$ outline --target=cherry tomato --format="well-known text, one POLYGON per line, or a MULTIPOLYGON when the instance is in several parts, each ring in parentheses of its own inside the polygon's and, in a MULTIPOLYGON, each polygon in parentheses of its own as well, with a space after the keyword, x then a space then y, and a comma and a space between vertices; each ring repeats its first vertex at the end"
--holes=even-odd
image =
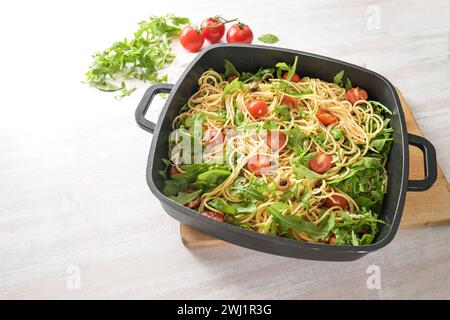
POLYGON ((285 143, 287 139, 286 135, 283 132, 279 131, 269 131, 267 135, 267 144, 272 151, 275 151, 280 149, 285 143))
POLYGON ((237 79, 237 76, 231 75, 233 76, 229 76, 227 79, 228 82, 232 82, 233 80, 237 79))
POLYGON ((197 197, 186 205, 189 208, 194 209, 198 208, 201 202, 201 197, 197 197))
MULTIPOLYGON (((346 93, 346 99, 353 105, 359 100, 366 100, 368 99, 368 95, 366 91, 357 87, 358 88, 353 88, 349 89, 346 93)), ((360 102, 357 104, 361 104, 364 102, 360 102)))
POLYGON ((220 130, 214 129, 208 129, 205 133, 206 139, 211 146, 220 145, 218 144, 223 144, 224 140, 224 135, 220 130))
POLYGON ((200 26, 202 30, 202 34, 206 40, 207 40, 211 43, 215 43, 219 42, 222 38, 225 32, 225 25, 223 24, 223 20, 219 17, 210 17, 203 20, 200 26))
POLYGON ((226 38, 228 43, 251 43, 253 39, 253 33, 249 26, 239 22, 237 23, 232 25, 227 32, 226 38))
POLYGON ((338 118, 333 114, 325 109, 319 108, 316 114, 316 116, 319 120, 320 122, 326 126, 338 120, 338 118))
POLYGON ((189 27, 184 28, 180 36, 180 41, 183 47, 187 50, 191 52, 195 52, 199 51, 202 47, 204 42, 204 37, 200 31, 191 26, 187 26, 189 27))
MULTIPOLYGON (((300 82, 301 79, 299 75, 300 74, 294 73, 293 76, 292 76, 290 81, 293 82, 300 82)), ((288 74, 290 73, 286 72, 285 72, 282 77, 285 81, 288 77, 288 74)))
POLYGON ((265 156, 260 154, 256 154, 250 158, 247 165, 247 169, 251 172, 257 176, 260 176, 265 173, 270 166, 270 160, 265 156))
POLYGON ((326 198, 323 204, 324 207, 329 208, 333 207, 334 206, 338 206, 342 209, 345 209, 347 206, 347 202, 345 198, 339 195, 333 195, 332 197, 326 198))
POLYGON ((208 210, 201 213, 201 214, 205 216, 221 222, 222 222, 224 218, 223 214, 214 211, 208 210))
POLYGON ((289 96, 283 96, 282 101, 281 99, 281 104, 284 105, 291 106, 295 109, 297 110, 298 108, 298 104, 297 100, 289 96))
POLYGON ((169 172, 170 176, 175 175, 181 173, 177 168, 176 166, 172 166, 169 168, 169 172))
POLYGON ((336 240, 336 235, 333 234, 329 239, 328 242, 330 245, 334 245, 336 240))
POLYGON ((260 100, 254 100, 256 101, 252 101, 247 104, 247 108, 251 115, 255 118, 263 117, 263 116, 267 114, 268 110, 267 104, 264 101, 260 100))
MULTIPOLYGON (((191 201, 187 204, 185 205, 189 208, 194 209, 198 207, 200 205, 201 201, 201 197, 200 196, 191 201)), ((192 188, 189 188, 181 192, 188 193, 192 193, 196 191, 196 190, 192 188)))
POLYGON ((332 166, 332 158, 330 155, 320 152, 318 152, 315 158, 316 159, 309 160, 308 165, 309 163, 309 168, 314 171, 321 174, 325 172, 331 168, 332 166))

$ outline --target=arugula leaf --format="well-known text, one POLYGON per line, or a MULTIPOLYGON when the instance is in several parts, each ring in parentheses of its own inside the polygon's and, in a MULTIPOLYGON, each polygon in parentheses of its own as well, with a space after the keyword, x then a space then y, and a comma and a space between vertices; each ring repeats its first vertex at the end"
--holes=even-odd
POLYGON ((361 160, 350 166, 350 172, 345 176, 334 180, 328 181, 329 184, 334 186, 346 193, 353 198, 360 208, 375 209, 376 205, 380 205, 386 190, 387 178, 387 174, 381 162, 381 159, 372 157, 364 157, 361 160))
POLYGON ((351 80, 347 77, 344 86, 344 74, 345 76, 344 70, 342 70, 336 74, 333 79, 333 82, 337 85, 347 90, 352 88, 352 84, 351 80))
POLYGON ((279 105, 275 105, 274 109, 275 109, 276 114, 284 121, 290 121, 292 117, 292 115, 290 111, 292 107, 293 106, 279 105))
POLYGON ((273 192, 275 188, 272 188, 266 183, 261 179, 255 178, 248 182, 247 183, 245 178, 241 177, 241 178, 236 179, 235 183, 232 189, 233 194, 238 194, 241 199, 253 200, 262 202, 267 201, 268 197, 263 194, 265 192, 273 192))
POLYGON ((313 222, 305 221, 302 217, 294 215, 282 215, 281 212, 286 210, 290 207, 288 205, 281 203, 276 203, 268 206, 268 211, 273 217, 278 224, 280 228, 282 234, 288 234, 290 229, 298 231, 307 233, 311 237, 315 239, 322 239, 326 238, 335 225, 335 217, 333 212, 328 216, 322 220, 320 224, 316 226, 313 222))
POLYGON ((348 90, 352 88, 352 83, 350 79, 348 77, 346 80, 345 89, 348 90))
POLYGON ((331 132, 331 134, 335 140, 339 140, 341 138, 343 134, 343 130, 339 128, 332 128, 330 134, 331 132))
POLYGON ((253 81, 258 81, 262 79, 265 75, 270 73, 270 74, 274 72, 274 68, 259 68, 257 72, 254 74, 250 72, 242 72, 242 74, 239 73, 234 66, 229 60, 225 59, 224 62, 225 73, 223 75, 222 73, 222 78, 226 80, 229 76, 234 76, 240 81, 244 84, 253 81))
POLYGON ((374 149, 378 152, 381 152, 384 148, 387 142, 392 141, 394 140, 391 138, 375 138, 369 143, 370 148, 374 149))
POLYGON ((255 201, 250 201, 252 202, 247 202, 233 203, 229 204, 235 209, 236 213, 237 214, 250 214, 255 212, 257 207, 255 201))
POLYGON ((389 127, 390 118, 384 121, 384 127, 382 131, 370 142, 369 146, 375 153, 370 152, 369 155, 375 157, 379 156, 384 160, 386 160, 390 150, 392 143, 393 139, 392 137, 393 129, 389 127))
POLYGON ((188 189, 189 183, 187 180, 183 179, 181 180, 165 180, 164 183, 163 190, 163 194, 167 196, 173 196, 177 195, 180 191, 188 189))
POLYGON ((313 136, 312 137, 313 140, 318 144, 322 146, 325 142, 326 138, 326 136, 324 132, 319 132, 319 133, 313 136))
POLYGON ((223 213, 235 215, 238 214, 250 214, 256 211, 256 205, 254 201, 250 202, 229 203, 220 198, 216 198, 209 201, 208 204, 223 213))
POLYGON ((230 83, 228 83, 224 89, 222 97, 224 97, 228 95, 233 93, 238 90, 243 90, 245 89, 242 82, 237 78, 230 83))
POLYGON ((248 83, 252 81, 261 81, 266 74, 271 74, 274 72, 274 68, 261 68, 263 67, 259 68, 257 72, 254 74, 248 72, 244 72, 242 75, 241 79, 243 82, 244 83, 248 83))
MULTIPOLYGON (((280 80, 282 81, 276 82, 271 86, 271 91, 278 92, 282 92, 290 95, 297 96, 302 96, 314 93, 311 89, 307 89, 302 91, 295 89, 286 81, 283 79, 280 80)), ((301 112, 301 108, 299 108, 298 112, 301 112)))
POLYGON ((200 174, 208 170, 212 165, 207 163, 201 164, 184 164, 179 167, 186 173, 179 173, 171 176, 171 179, 164 181, 163 194, 167 196, 174 196, 178 194, 178 192, 188 189, 197 178, 200 174))
POLYGON ((292 162, 292 170, 298 179, 306 178, 309 179, 319 179, 323 178, 323 175, 317 173, 311 170, 305 165, 302 162, 302 157, 296 157, 292 162))
POLYGON ((253 76, 254 78, 254 74, 249 72, 243 72, 241 77, 240 80, 244 83, 250 82, 249 81, 250 78, 251 80, 253 76))
POLYGON ((344 70, 342 70, 336 74, 333 79, 333 82, 337 85, 341 87, 343 87, 343 82, 344 70))
POLYGON ((335 243, 337 245, 342 245, 346 244, 355 246, 362 245, 367 245, 371 243, 378 232, 378 223, 385 223, 381 220, 379 220, 377 214, 363 208, 362 211, 351 214, 347 212, 340 213, 341 221, 335 225, 331 232, 335 234, 336 238, 335 243))
POLYGON ((202 173, 198 175, 197 179, 195 183, 195 186, 207 191, 211 190, 215 188, 222 183, 228 178, 231 173, 229 170, 219 169, 213 169, 202 173))
POLYGON ((236 108, 235 113, 235 117, 234 121, 236 126, 238 126, 240 125, 244 122, 245 118, 245 117, 242 111, 238 108, 236 108))
POLYGON ((180 167, 183 171, 187 171, 184 173, 179 173, 170 177, 174 180, 185 180, 190 183, 195 181, 200 174, 208 170, 212 165, 212 164, 207 163, 204 163, 200 164, 185 164, 180 166, 180 167))
POLYGON ((277 72, 277 76, 280 80, 282 77, 282 71, 287 71, 288 73, 288 75, 286 79, 284 80, 290 81, 295 72, 296 72, 298 60, 298 56, 295 56, 293 65, 292 66, 292 67, 288 65, 284 62, 278 62, 276 65, 277 69, 278 68, 277 72))
POLYGON ((196 191, 189 193, 184 192, 180 192, 176 195, 178 196, 171 196, 168 198, 170 198, 180 204, 183 205, 187 204, 197 198, 202 192, 202 190, 196 190, 196 191))
POLYGON ((306 135, 301 129, 294 127, 287 131, 288 140, 287 145, 287 147, 295 151, 295 154, 298 156, 303 154, 307 151, 307 147, 304 147, 304 142, 306 138, 306 135))
POLYGON ((225 73, 223 74, 223 78, 226 79, 231 76, 236 76, 234 77, 240 78, 241 77, 240 73, 236 70, 234 66, 229 60, 225 59, 224 62, 225 73))
POLYGON ((236 209, 231 206, 224 200, 220 198, 215 198, 208 201, 208 204, 222 213, 227 214, 232 214, 232 215, 236 214, 236 209))
POLYGON ((276 35, 272 34, 268 33, 270 34, 265 34, 258 37, 258 40, 264 43, 271 43, 269 44, 275 43, 279 41, 279 39, 276 35))
POLYGON ((168 178, 167 171, 168 167, 172 164, 171 163, 168 159, 164 159, 164 157, 161 161, 163 162, 164 166, 164 168, 163 169, 158 171, 158 172, 162 177, 166 179, 168 178))
POLYGON ((266 120, 263 125, 262 128, 268 131, 271 131, 277 129, 278 127, 278 126, 274 120, 266 120))
POLYGON ((122 90, 122 94, 118 98, 130 95, 135 89, 127 89, 125 82, 119 87, 112 82, 118 79, 136 79, 144 81, 157 82, 162 82, 167 81, 167 75, 158 76, 158 71, 165 65, 173 60, 175 56, 172 51, 170 45, 174 37, 178 35, 181 30, 181 27, 189 23, 189 19, 174 16, 173 14, 162 16, 151 16, 148 21, 143 21, 139 23, 139 27, 130 40, 126 38, 122 41, 115 42, 112 46, 104 50, 93 55, 93 62, 88 71, 85 75, 88 83, 99 90, 109 92, 122 90))
POLYGON ((127 96, 129 96, 138 88, 134 87, 129 89, 128 90, 124 81, 122 81, 121 84, 120 91, 121 89, 121 94, 114 97, 117 99, 121 99, 127 96))

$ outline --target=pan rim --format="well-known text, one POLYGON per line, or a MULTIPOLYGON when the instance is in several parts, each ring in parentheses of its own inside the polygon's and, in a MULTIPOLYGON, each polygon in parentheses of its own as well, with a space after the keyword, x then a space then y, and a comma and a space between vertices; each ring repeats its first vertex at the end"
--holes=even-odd
MULTIPOLYGON (((202 223, 215 225, 217 227, 244 237, 256 239, 262 243, 266 242, 275 243, 294 249, 300 249, 316 250, 324 252, 334 252, 354 254, 356 253, 363 255, 381 248, 385 246, 391 242, 397 233, 402 215, 405 202, 408 181, 409 163, 409 156, 407 130, 401 103, 396 90, 392 83, 383 76, 378 73, 353 64, 329 57, 308 52, 278 47, 258 45, 236 44, 218 44, 207 48, 196 56, 186 68, 178 80, 174 85, 161 111, 153 136, 148 158, 146 172, 147 183, 151 191, 158 199, 184 215, 188 216, 193 219, 200 219, 202 223), (401 140, 401 145, 403 149, 402 156, 402 167, 399 196, 396 201, 395 210, 392 220, 391 227, 385 237, 370 245, 356 246, 345 245, 333 246, 321 243, 312 243, 291 239, 271 236, 254 231, 246 230, 228 223, 219 222, 199 214, 193 210, 179 204, 164 195, 156 186, 152 177, 156 146, 163 121, 159 121, 165 118, 170 105, 178 89, 186 77, 201 58, 206 55, 211 53, 217 49, 235 47, 266 50, 272 50, 311 57, 336 63, 342 66, 359 70, 372 75, 383 81, 389 89, 394 99, 398 113, 399 121, 399 128, 401 140)), ((238 245, 246 246, 228 239, 223 239, 238 245)))

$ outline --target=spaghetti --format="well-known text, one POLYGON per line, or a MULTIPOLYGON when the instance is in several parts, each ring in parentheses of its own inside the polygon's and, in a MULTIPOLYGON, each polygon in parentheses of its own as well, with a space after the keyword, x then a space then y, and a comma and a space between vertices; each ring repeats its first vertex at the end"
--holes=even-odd
POLYGON ((203 147, 201 164, 188 164, 175 146, 180 140, 181 133, 171 139, 171 160, 167 162, 169 174, 162 172, 166 177, 165 193, 177 202, 190 207, 207 216, 257 232, 311 242, 359 245, 371 243, 376 235, 379 220, 375 211, 379 210, 387 185, 387 175, 384 166, 390 146, 392 130, 386 117, 391 112, 379 102, 364 99, 364 94, 358 95, 359 88, 344 88, 338 84, 304 76, 299 82, 290 81, 296 70, 296 60, 291 68, 284 63, 278 64, 278 76, 270 69, 251 75, 231 69, 232 76, 212 70, 205 71, 198 80, 199 89, 191 97, 173 122, 173 131, 182 130, 192 143, 199 143, 203 147))

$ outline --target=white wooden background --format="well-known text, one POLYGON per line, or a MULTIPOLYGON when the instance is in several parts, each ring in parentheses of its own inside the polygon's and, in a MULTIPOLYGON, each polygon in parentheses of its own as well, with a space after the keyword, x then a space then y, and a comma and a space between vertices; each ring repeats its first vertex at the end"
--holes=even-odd
MULTIPOLYGON (((238 17, 251 26, 257 36, 270 31, 280 36, 278 45, 322 54, 365 66, 384 75, 402 90, 425 135, 436 146, 438 158, 446 176, 450 177, 450 1, 217 1, 82 1, 16 1, 3 4, 0 14, 1 46, 0 109, 0 298, 192 298, 196 299, 233 298, 241 299, 286 298, 450 298, 450 226, 399 231, 394 241, 386 248, 355 262, 339 263, 303 261, 264 254, 233 246, 192 251, 185 248, 179 238, 179 224, 167 216, 148 189, 145 180, 145 167, 151 136, 134 125, 134 111, 145 86, 129 98, 119 101, 109 94, 99 92, 81 83, 92 53, 133 32, 136 23, 152 13, 158 15, 170 12, 187 16, 199 23, 203 17, 221 13, 228 18, 238 17), (380 266, 381 290, 367 288, 367 268, 372 265, 380 266), (80 288, 73 280, 79 270, 80 288)), ((156 119, 158 107, 154 105, 150 116, 156 119)), ((178 49, 179 55, 187 60, 191 57, 178 49)))

